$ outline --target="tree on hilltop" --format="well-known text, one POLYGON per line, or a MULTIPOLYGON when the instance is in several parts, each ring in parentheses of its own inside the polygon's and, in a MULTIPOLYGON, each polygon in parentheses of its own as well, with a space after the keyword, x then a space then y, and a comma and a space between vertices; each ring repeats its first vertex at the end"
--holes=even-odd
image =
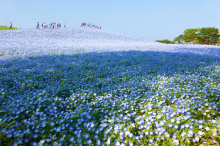
POLYGON ((194 45, 198 37, 198 29, 187 29, 185 30, 184 31, 184 37, 186 42, 192 42, 194 45))
POLYGON ((209 45, 210 44, 212 45, 218 43, 219 37, 220 37, 218 28, 210 27, 206 27, 208 28, 200 28, 199 31, 198 36, 199 34, 198 39, 201 44, 205 44, 209 45))
POLYGON ((176 43, 167 39, 164 40, 156 40, 156 42, 164 43, 169 44, 174 44, 176 43))
POLYGON ((206 28, 202 28, 188 29, 184 30, 184 34, 182 34, 178 36, 175 38, 174 39, 175 42, 182 43, 187 43, 185 42, 189 43, 190 42, 194 44, 208 44, 206 45, 212 44, 210 45, 216 44, 218 43, 220 35, 219 34, 219 30, 216 28, 212 27, 208 27, 206 28))

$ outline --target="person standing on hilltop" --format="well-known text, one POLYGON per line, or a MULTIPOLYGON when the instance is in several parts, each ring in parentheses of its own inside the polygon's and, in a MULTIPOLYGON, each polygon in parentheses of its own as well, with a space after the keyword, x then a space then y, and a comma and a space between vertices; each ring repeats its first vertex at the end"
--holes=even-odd
POLYGON ((66 22, 64 25, 65 29, 66 27, 66 22))
POLYGON ((12 22, 10 22, 9 27, 10 25, 9 30, 12 29, 12 22))

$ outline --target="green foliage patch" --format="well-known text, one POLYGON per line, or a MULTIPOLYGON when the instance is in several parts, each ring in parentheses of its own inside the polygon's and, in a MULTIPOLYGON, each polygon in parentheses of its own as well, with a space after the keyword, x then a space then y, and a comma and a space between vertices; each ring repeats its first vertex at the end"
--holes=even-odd
MULTIPOLYGON (((0 30, 9 30, 9 27, 5 26, 0 26, 0 30)), ((19 28, 12 27, 12 29, 17 29, 19 28)))

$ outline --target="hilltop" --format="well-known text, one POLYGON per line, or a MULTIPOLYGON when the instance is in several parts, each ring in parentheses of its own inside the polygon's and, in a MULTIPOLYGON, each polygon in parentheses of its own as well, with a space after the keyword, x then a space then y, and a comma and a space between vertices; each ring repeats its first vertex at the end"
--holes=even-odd
POLYGON ((129 51, 133 50, 140 51, 152 51, 175 52, 193 53, 202 54, 211 54, 216 56, 220 55, 219 47, 202 45, 188 45, 164 44, 147 40, 148 39, 144 39, 122 34, 108 31, 102 29, 98 29, 86 27, 76 27, 74 28, 46 29, 19 29, 12 31, 2 30, 0 33, 0 50, 4 55, 1 57, 4 58, 13 57, 13 54, 16 54, 17 58, 19 56, 35 55, 44 54, 44 55, 51 54, 73 54, 81 52, 98 52, 121 51, 129 51), (8 48, 14 48, 12 49, 6 49, 8 48))

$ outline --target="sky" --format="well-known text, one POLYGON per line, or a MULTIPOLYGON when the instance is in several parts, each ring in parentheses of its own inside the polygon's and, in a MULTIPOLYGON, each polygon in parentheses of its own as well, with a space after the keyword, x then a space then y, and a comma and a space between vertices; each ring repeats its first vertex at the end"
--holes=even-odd
POLYGON ((36 0, 0 0, 0 25, 7 25, 8 27, 11 21, 14 27, 23 28, 35 28, 38 21, 41 24, 45 22, 47 24, 52 22, 61 23, 62 28, 65 22, 68 27, 78 27, 83 22, 95 24, 96 26, 100 26, 105 30, 147 39, 153 41, 167 39, 172 40, 179 35, 183 33, 186 28, 191 28, 214 27, 220 29, 220 0, 36 0))

